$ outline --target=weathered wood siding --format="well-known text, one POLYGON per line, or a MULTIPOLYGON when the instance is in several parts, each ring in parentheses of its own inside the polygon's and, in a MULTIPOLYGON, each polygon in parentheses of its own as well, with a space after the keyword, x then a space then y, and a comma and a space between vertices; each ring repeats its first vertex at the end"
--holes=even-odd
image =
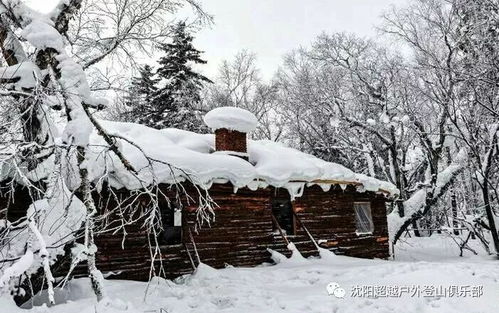
MULTIPOLYGON (((215 219, 210 226, 206 225, 195 231, 196 214, 193 205, 184 209, 183 239, 190 251, 195 254, 188 234, 191 229, 201 261, 216 268, 220 268, 229 264, 235 266, 252 266, 271 261, 267 247, 289 255, 282 236, 273 230, 271 203, 274 197, 289 197, 286 190, 282 189, 269 188, 252 191, 246 188, 240 189, 235 194, 232 186, 228 184, 216 184, 210 190, 210 195, 218 206, 215 211, 215 219)), ((326 193, 317 185, 305 189, 303 196, 294 201, 293 208, 300 219, 316 240, 322 240, 324 246, 340 254, 369 258, 385 258, 389 256, 385 198, 370 192, 358 193, 352 186, 344 190, 336 186, 326 193), (370 201, 375 230, 372 235, 357 235, 353 205, 355 201, 370 201)), ((126 237, 123 232, 102 234, 95 239, 98 248, 97 265, 102 272, 111 274, 112 278, 143 280, 148 280, 151 270, 151 253, 148 235, 138 224, 126 227, 126 237)), ((183 244, 161 247, 161 263, 157 261, 154 268, 157 274, 169 278, 192 272, 192 267, 186 248, 183 244)), ((317 255, 317 251, 299 223, 295 219, 295 234, 287 237, 294 243, 304 256, 317 255)), ((17 203, 14 208, 9 210, 9 218, 20 217, 30 203, 17 203)), ((98 195, 101 211, 106 212, 106 206, 112 207, 114 202, 105 195, 98 195)), ((68 266, 67 260, 57 264, 56 274, 62 274, 68 266)), ((80 265, 74 274, 78 276, 87 274, 84 265, 80 265)), ((18 198, 23 199, 25 195, 21 192, 18 198)), ((190 194, 194 194, 194 190, 187 189, 190 194)), ((165 201, 161 206, 168 207, 165 201)), ((163 190, 168 193, 166 185, 163 190)), ((0 202, 4 205, 5 199, 0 202)))
MULTIPOLYGON (((262 189, 254 191, 244 188, 235 193, 231 185, 215 185, 210 191, 211 196, 217 205, 214 221, 210 225, 204 225, 196 230, 196 215, 194 203, 184 209, 183 240, 195 260, 194 248, 188 238, 191 231, 201 261, 213 267, 220 268, 228 264, 236 266, 252 266, 266 262, 270 262, 269 254, 266 249, 272 242, 272 220, 268 209, 270 201, 270 189, 262 189)), ((112 273, 112 278, 142 280, 148 280, 151 272, 151 251, 149 247, 148 234, 138 226, 126 226, 126 236, 119 234, 107 234, 99 235, 96 239, 96 244, 99 248, 97 256, 97 265, 102 272, 112 273)), ((178 245, 160 246, 161 258, 155 257, 155 273, 168 278, 174 278, 184 274, 192 272, 192 267, 186 248, 182 243, 178 245)), ((77 274, 85 275, 85 268, 83 264, 78 269, 77 274)), ((189 195, 195 195, 195 191, 187 188, 189 195)), ((109 206, 114 205, 106 200, 101 202, 107 202, 109 206)), ((169 193, 165 185, 164 192, 169 193)), ((166 202, 161 205, 167 207, 166 202)))
MULTIPOLYGON (((215 268, 221 268, 227 265, 238 266, 252 266, 271 261, 267 248, 271 248, 289 256, 289 252, 281 235, 273 230, 270 206, 273 197, 289 197, 286 190, 270 188, 253 191, 246 188, 240 189, 235 194, 232 185, 214 185, 210 191, 211 196, 218 206, 215 211, 215 219, 210 226, 205 225, 195 231, 196 215, 193 204, 184 210, 183 239, 194 258, 194 250, 189 238, 189 229, 193 236, 201 261, 215 268)), ((316 240, 323 242, 322 246, 343 255, 368 258, 385 258, 389 257, 385 198, 370 192, 358 193, 352 186, 344 190, 336 186, 326 193, 317 185, 305 189, 303 196, 294 201, 293 208, 300 219, 316 240), (375 229, 372 235, 357 235, 353 203, 366 201, 370 202, 375 229)), ((114 277, 130 279, 148 279, 151 267, 150 252, 146 233, 140 228, 127 227, 127 237, 108 234, 99 236, 96 241, 99 247, 98 266, 104 272, 115 272, 114 277)), ((185 245, 161 246, 162 256, 161 275, 172 278, 193 271, 185 245)), ((304 256, 317 255, 317 251, 298 221, 295 221, 295 235, 288 235, 288 239, 294 243, 304 256)), ((156 262, 156 270, 159 274, 160 262, 156 262)), ((192 195, 194 190, 188 190, 192 195)))
MULTIPOLYGON (((389 255, 386 205, 384 197, 371 192, 357 193, 354 187, 349 187, 344 190, 337 186, 324 193, 319 186, 313 186, 305 189, 303 196, 296 199, 294 203, 294 209, 299 218, 312 234, 316 240, 327 241, 323 246, 329 248, 339 254, 367 258, 387 258, 389 255), (356 235, 355 213, 353 207, 353 202, 370 202, 374 226, 373 234, 367 235, 356 235)), ((304 230, 297 225, 296 238, 291 238, 303 254, 316 254, 304 230), (300 249, 300 243, 305 247, 300 249)))

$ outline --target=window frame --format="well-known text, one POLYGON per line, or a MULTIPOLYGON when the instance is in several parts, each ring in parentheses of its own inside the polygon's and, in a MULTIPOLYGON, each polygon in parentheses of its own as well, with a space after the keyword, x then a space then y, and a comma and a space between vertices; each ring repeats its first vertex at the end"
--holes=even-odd
MULTIPOLYGON (((375 227, 372 214, 372 205, 370 201, 354 201, 353 203, 353 207, 355 216, 355 220, 356 234, 359 235, 371 235, 374 233, 375 227), (367 209, 368 214, 367 216, 369 219, 369 225, 370 231, 360 231, 359 228, 359 224, 364 223, 360 218, 358 212, 358 208, 360 204, 362 208, 364 206, 362 205, 367 205, 368 211, 367 209)), ((365 212, 367 210, 363 209, 361 209, 365 212)))

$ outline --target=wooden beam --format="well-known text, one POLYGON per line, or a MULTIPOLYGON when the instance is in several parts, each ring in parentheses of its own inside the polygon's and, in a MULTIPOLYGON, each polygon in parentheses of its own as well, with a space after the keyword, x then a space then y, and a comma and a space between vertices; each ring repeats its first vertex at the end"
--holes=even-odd
POLYGON ((277 227, 279 231, 279 232, 286 243, 286 245, 289 245, 289 241, 283 231, 278 222, 273 213, 271 213, 271 216, 273 221, 277 227))

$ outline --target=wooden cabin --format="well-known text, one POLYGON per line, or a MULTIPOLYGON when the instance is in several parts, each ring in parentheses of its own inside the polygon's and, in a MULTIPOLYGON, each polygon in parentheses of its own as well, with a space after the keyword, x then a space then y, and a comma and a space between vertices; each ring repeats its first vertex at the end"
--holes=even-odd
MULTIPOLYGON (((386 196, 372 192, 358 193, 355 188, 350 186, 343 190, 340 186, 335 186, 325 193, 318 185, 305 188, 302 196, 292 201, 287 189, 271 187, 255 190, 244 188, 234 192, 234 188, 229 184, 215 184, 210 189, 210 195, 218 206, 215 210, 215 219, 210 226, 204 225, 196 230, 196 205, 187 206, 177 213, 168 203, 163 203, 165 208, 163 217, 164 229, 160 235, 163 275, 168 278, 174 278, 184 274, 191 273, 199 261, 216 268, 222 268, 229 265, 250 267, 273 262, 267 249, 273 249, 290 257, 291 252, 286 248, 288 241, 293 242, 304 257, 319 256, 313 241, 337 254, 365 258, 389 258, 389 248, 386 212, 386 196), (307 230, 311 234, 312 238, 307 235, 307 230)), ((141 229, 128 229, 122 250, 122 235, 106 235, 98 238, 97 243, 99 248, 98 267, 105 273, 115 272, 112 278, 140 280, 148 280, 151 266, 150 253, 147 236, 141 229)))
MULTIPOLYGON (((291 252, 286 248, 288 241, 293 242, 304 257, 319 256, 313 241, 337 254, 365 258, 389 258, 389 246, 386 213, 387 196, 371 192, 358 192, 355 187, 349 186, 344 189, 337 184, 327 192, 317 185, 306 187, 302 196, 292 201, 289 192, 283 188, 268 187, 263 189, 253 190, 246 188, 238 189, 236 193, 231 184, 214 184, 208 192, 216 204, 214 221, 208 226, 196 227, 196 206, 194 202, 179 211, 166 201, 161 203, 162 211, 163 230, 158 236, 161 252, 161 262, 156 258, 158 273, 161 266, 161 276, 171 279, 190 273, 200 261, 215 268, 222 268, 228 265, 237 266, 253 266, 273 262, 267 249, 272 249, 290 257, 291 252)), ((151 256, 148 235, 140 225, 126 227, 127 234, 124 238, 122 232, 115 234, 103 234, 95 239, 98 247, 97 264, 99 269, 109 278, 138 280, 150 280, 151 256)), ((10 204, 9 219, 13 221, 19 218, 27 208, 26 202, 30 196, 22 189, 16 192, 15 202, 10 204)), ((62 276, 68 267, 69 258, 55 265, 54 272, 62 276)), ((97 195, 101 203, 107 203, 99 208, 104 211, 114 203, 104 195, 97 195)), ((82 264, 74 276, 86 276, 86 270, 82 264)), ((170 192, 168 186, 161 186, 165 193, 170 192)), ((9 199, 1 198, 3 206, 9 199)))
MULTIPOLYGON (((137 133, 127 132, 132 124, 108 123, 105 127, 118 127, 115 131, 141 142, 138 133, 149 139, 160 134, 167 136, 164 140, 183 147, 185 158, 189 158, 187 150, 195 151, 195 155, 204 157, 202 166, 213 168, 221 162, 222 170, 215 171, 216 178, 208 187, 209 194, 216 204, 213 222, 197 227, 197 202, 187 202, 184 197, 179 203, 160 201, 161 216, 163 227, 157 239, 160 244, 161 258, 155 257, 156 274, 172 279, 191 272, 201 262, 216 268, 223 268, 229 265, 250 267, 273 262, 268 248, 289 256, 288 242, 294 243, 299 252, 305 257, 318 256, 316 244, 337 254, 365 258, 389 258, 389 245, 387 223, 387 203, 397 192, 394 186, 367 176, 354 173, 340 165, 323 161, 295 150, 266 142, 248 141, 246 133, 253 123, 246 115, 239 121, 237 113, 220 120, 218 116, 204 119, 215 131, 215 135, 200 135, 182 131, 159 131, 142 128, 137 133), (236 185, 232 175, 248 179, 246 186, 236 185), (210 163, 210 156, 216 157, 217 163, 210 163)), ((150 235, 139 224, 126 226, 126 237, 123 232, 102 234, 95 239, 98 247, 97 266, 108 278, 142 280, 151 279, 151 260, 150 235)), ((8 220, 14 221, 24 215, 29 204, 29 197, 23 189, 19 188, 12 199, 0 198, 0 206, 10 205, 8 220)), ((102 214, 115 206, 114 199, 121 196, 126 197, 131 189, 116 185, 114 197, 104 192, 94 194, 102 214)), ((54 265, 54 273, 62 275, 68 267, 68 259, 64 259, 54 265)), ((172 192, 168 183, 161 183, 158 188, 168 196, 172 192)), ((195 183, 184 183, 187 194, 195 194, 195 183)), ((153 140, 157 146, 155 151, 165 149, 161 144, 162 138, 153 140)), ((74 272, 76 276, 87 274, 82 266, 74 272)), ((132 158, 124 145, 124 154, 132 158)), ((189 168, 189 173, 197 170, 189 168)))

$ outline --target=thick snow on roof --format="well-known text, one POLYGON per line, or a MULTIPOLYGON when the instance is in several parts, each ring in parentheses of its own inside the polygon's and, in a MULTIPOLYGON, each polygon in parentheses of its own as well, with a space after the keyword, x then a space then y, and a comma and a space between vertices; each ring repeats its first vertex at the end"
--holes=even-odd
POLYGON ((247 133, 252 131, 256 128, 257 124, 257 120, 254 114, 246 110, 240 108, 234 107, 220 107, 214 109, 207 113, 204 117, 204 121, 208 127, 214 130, 224 128, 241 132, 247 133))
POLYGON ((213 134, 199 134, 176 129, 157 130, 137 124, 105 121, 101 121, 103 127, 109 132, 127 139, 119 141, 123 154, 139 172, 140 180, 131 173, 127 171, 112 152, 107 151, 105 142, 95 131, 90 138, 91 152, 88 157, 90 177, 96 182, 106 173, 110 173, 112 185, 118 188, 123 187, 130 189, 140 188, 141 184, 162 183, 169 183, 189 177, 196 184, 208 189, 215 182, 230 182, 237 188, 248 186, 253 189, 269 185, 287 188, 293 196, 299 196, 307 183, 320 184, 325 190, 333 184, 344 186, 351 184, 355 185, 362 191, 364 190, 394 194, 399 193, 394 185, 361 174, 357 174, 338 164, 328 162, 278 143, 267 141, 248 141, 249 162, 241 158, 225 154, 212 153, 214 149, 215 139, 213 134))

